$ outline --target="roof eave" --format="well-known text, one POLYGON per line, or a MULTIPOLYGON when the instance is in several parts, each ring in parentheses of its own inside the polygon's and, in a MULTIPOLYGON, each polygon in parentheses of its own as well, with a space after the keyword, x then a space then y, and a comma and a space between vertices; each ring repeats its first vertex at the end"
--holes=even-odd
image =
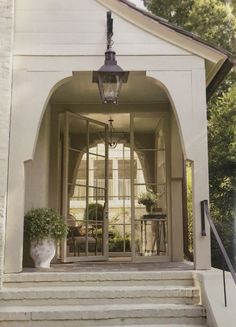
POLYGON ((207 95, 207 100, 209 100, 216 90, 219 85, 224 79, 230 71, 236 64, 236 63, 235 59, 231 57, 226 59, 223 64, 217 72, 214 77, 210 83, 207 87, 206 91, 207 95))

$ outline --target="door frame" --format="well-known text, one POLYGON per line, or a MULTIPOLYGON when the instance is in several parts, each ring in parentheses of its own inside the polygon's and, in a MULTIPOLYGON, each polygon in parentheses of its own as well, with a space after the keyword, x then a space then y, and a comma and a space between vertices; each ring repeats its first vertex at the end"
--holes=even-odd
MULTIPOLYGON (((66 220, 68 208, 68 195, 66 187, 68 180, 68 166, 69 160, 68 156, 69 136, 69 117, 79 118, 88 122, 87 127, 88 129, 89 122, 105 127, 105 138, 104 136, 105 144, 105 204, 104 217, 103 246, 104 251, 102 256, 66 257, 66 242, 63 242, 61 249, 62 259, 63 262, 94 261, 106 261, 109 259, 108 238, 108 228, 109 224, 108 219, 109 202, 108 193, 109 188, 108 185, 108 161, 109 157, 108 138, 108 124, 87 117, 82 114, 73 113, 68 111, 62 114, 65 118, 64 125, 64 136, 63 155, 62 198, 61 196, 62 204, 62 215, 66 220)), ((131 254, 126 256, 130 257, 132 262, 170 262, 171 256, 171 226, 170 189, 169 172, 170 168, 169 145, 170 140, 168 134, 166 136, 166 154, 167 168, 166 175, 167 179, 166 183, 167 203, 167 222, 168 230, 167 234, 168 250, 168 255, 164 256, 137 256, 135 249, 135 192, 134 177, 132 169, 134 165, 134 153, 135 149, 134 130, 134 117, 148 117, 155 116, 155 112, 138 113, 134 112, 135 113, 129 113, 130 117, 130 158, 131 162, 130 167, 131 191, 131 254)), ((168 116, 163 115, 164 119, 168 122, 168 116)), ((87 133, 87 145, 89 138, 89 133, 87 133)), ((89 148, 87 146, 87 153, 89 152, 89 148)))

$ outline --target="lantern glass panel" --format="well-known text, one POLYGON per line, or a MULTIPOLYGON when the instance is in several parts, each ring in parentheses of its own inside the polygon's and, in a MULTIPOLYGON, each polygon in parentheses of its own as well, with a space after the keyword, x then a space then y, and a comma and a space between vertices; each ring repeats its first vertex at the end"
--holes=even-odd
POLYGON ((122 77, 118 74, 111 74, 113 73, 106 74, 102 73, 104 74, 99 74, 99 88, 101 96, 103 100, 103 103, 112 103, 117 104, 122 82, 122 77))

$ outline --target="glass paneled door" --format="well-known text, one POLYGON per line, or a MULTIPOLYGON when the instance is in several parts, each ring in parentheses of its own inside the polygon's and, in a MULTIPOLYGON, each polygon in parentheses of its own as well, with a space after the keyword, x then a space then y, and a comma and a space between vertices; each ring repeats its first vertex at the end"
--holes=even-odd
POLYGON ((165 119, 160 117, 154 113, 139 113, 131 115, 131 161, 133 169, 130 170, 131 178, 131 192, 132 206, 131 204, 132 217, 133 261, 140 262, 145 262, 149 261, 164 262, 170 261, 169 230, 169 218, 167 185, 167 173, 166 156, 167 150, 165 142, 165 119), (141 173, 138 178, 135 166, 137 161, 140 161, 141 173))
POLYGON ((61 135, 63 146, 63 156, 62 164, 63 168, 62 185, 63 190, 62 199, 62 212, 68 226, 68 236, 64 243, 62 250, 62 262, 108 260, 108 157, 107 124, 90 119, 77 114, 67 112, 62 116, 61 131, 61 135), (103 146, 94 146, 102 140, 101 139, 105 140, 103 146))

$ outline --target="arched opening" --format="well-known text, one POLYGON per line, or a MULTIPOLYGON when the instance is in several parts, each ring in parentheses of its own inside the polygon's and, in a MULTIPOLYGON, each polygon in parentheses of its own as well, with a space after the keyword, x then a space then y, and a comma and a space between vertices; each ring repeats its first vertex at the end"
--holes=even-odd
MULTIPOLYGON (((134 261, 171 261, 173 257, 173 249, 174 245, 172 241, 173 223, 177 226, 181 225, 181 214, 176 221, 171 202, 175 200, 176 194, 172 194, 172 163, 180 167, 182 174, 183 158, 179 133, 169 99, 164 90, 152 79, 146 77, 144 72, 131 72, 129 82, 124 88, 119 106, 101 106, 96 85, 91 84, 91 72, 74 74, 74 78, 56 89, 49 102, 40 130, 34 158, 31 164, 35 166, 35 171, 26 167, 27 185, 32 185, 26 188, 26 203, 32 203, 32 190, 40 176, 36 176, 40 165, 44 170, 47 181, 43 194, 46 200, 39 205, 52 207, 63 215, 69 227, 69 234, 58 256, 63 262, 97 260, 106 260, 111 256, 128 257, 134 261), (114 131, 122 135, 115 149, 109 148, 107 141, 108 121, 111 117, 114 121, 114 131), (36 152, 41 148, 45 150, 47 155, 44 164, 36 152), (151 208, 146 205, 146 201, 153 201, 151 208)), ((180 193, 177 200, 183 201, 180 193)), ((178 253, 183 253, 182 248, 178 248, 178 253)))

